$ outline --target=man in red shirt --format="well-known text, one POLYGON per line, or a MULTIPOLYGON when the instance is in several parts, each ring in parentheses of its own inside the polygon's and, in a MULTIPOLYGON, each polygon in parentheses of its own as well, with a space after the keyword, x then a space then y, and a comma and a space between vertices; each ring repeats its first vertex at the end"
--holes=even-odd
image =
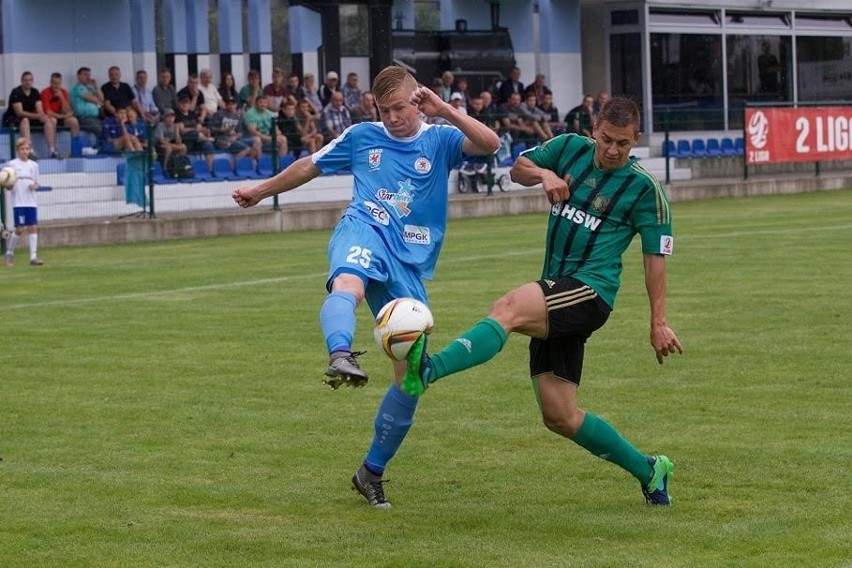
MULTIPOLYGON (((72 138, 79 134, 79 121, 74 117, 70 102, 70 98, 67 90, 62 87, 62 77, 60 73, 55 72, 51 74, 49 86, 43 89, 40 93, 40 97, 45 114, 55 119, 57 128, 66 128, 70 130, 72 138)), ((51 140, 46 131, 46 136, 48 145, 51 150, 51 157, 55 151, 55 134, 51 140)))

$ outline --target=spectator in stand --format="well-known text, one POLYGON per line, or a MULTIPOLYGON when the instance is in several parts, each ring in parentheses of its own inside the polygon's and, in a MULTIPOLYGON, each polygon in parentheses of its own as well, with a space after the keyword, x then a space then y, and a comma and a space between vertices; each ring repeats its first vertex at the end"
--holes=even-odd
POLYGON ((491 113, 497 113, 497 106, 494 101, 492 93, 488 90, 484 90, 479 95, 483 102, 483 107, 482 112, 491 113))
POLYGON ((558 109, 553 104, 553 96, 551 92, 546 92, 538 104, 538 109, 547 116, 547 122, 552 133, 556 135, 562 134, 566 132, 567 124, 565 121, 560 120, 560 115, 558 109))
POLYGON ((360 99, 362 92, 358 84, 359 79, 358 74, 354 72, 347 73, 347 79, 341 90, 344 97, 344 105, 351 111, 360 104, 360 99))
POLYGON ((543 142, 550 139, 554 136, 549 126, 549 116, 537 108, 537 100, 534 91, 526 91, 525 98, 521 105, 521 115, 528 120, 535 131, 539 142, 543 142))
POLYGON ((530 120, 524 117, 521 107, 521 94, 518 92, 512 92, 509 96, 508 101, 499 107, 503 131, 508 132, 511 136, 514 143, 524 143, 529 147, 537 144, 539 140, 539 134, 533 126, 530 120))
POLYGON ((498 107, 508 102, 510 94, 516 93, 521 96, 524 90, 524 84, 520 81, 521 73, 519 67, 513 67, 510 72, 508 77, 502 82, 498 90, 495 103, 498 107))
POLYGON ((263 93, 267 98, 270 112, 277 114, 280 112, 283 103, 287 96, 287 90, 284 81, 284 71, 279 67, 274 67, 272 73, 272 82, 263 87, 263 93))
POLYGON ((208 166, 212 170, 213 153, 217 152, 208 129, 204 127, 203 122, 199 114, 190 108, 191 102, 190 98, 185 94, 178 98, 175 120, 177 124, 180 138, 185 145, 188 153, 201 153, 205 155, 208 166))
POLYGON ((311 155, 322 147, 324 143, 324 138, 317 125, 318 120, 312 112, 312 109, 307 99, 300 99, 297 104, 296 113, 297 125, 303 146, 311 155))
POLYGON ((256 99, 264 94, 261 84, 260 72, 255 69, 251 69, 247 75, 247 83, 240 89, 238 101, 242 109, 246 111, 254 107, 256 99))
MULTIPOLYGON (((62 77, 60 73, 56 72, 51 74, 49 86, 42 90, 40 94, 43 109, 46 115, 55 121, 55 126, 57 130, 61 128, 68 129, 73 137, 79 135, 79 122, 74 116, 70 101, 69 93, 62 86, 62 77)), ((57 152, 55 146, 55 140, 48 139, 47 142, 52 154, 57 152)))
POLYGON ((349 111, 343 103, 343 94, 338 91, 332 94, 330 102, 323 110, 322 117, 323 133, 325 144, 339 137, 345 129, 352 125, 352 121, 349 111))
POLYGON ((156 125, 153 136, 158 154, 164 166, 169 163, 169 159, 172 154, 184 155, 188 152, 186 146, 182 141, 180 135, 179 128, 175 121, 175 113, 174 109, 168 108, 164 113, 161 121, 156 125))
POLYGON ((165 116, 165 111, 169 109, 177 110, 177 99, 175 87, 172 83, 172 75, 170 69, 166 68, 161 68, 158 73, 158 80, 157 84, 152 90, 152 97, 159 111, 161 116, 165 116))
POLYGON ((206 117, 210 117, 217 112, 225 107, 224 101, 212 79, 212 73, 209 69, 205 69, 200 72, 198 90, 203 95, 204 103, 204 107, 206 111, 206 117))
POLYGON ((304 98, 308 100, 312 109, 312 113, 315 117, 319 118, 322 112, 323 106, 315 87, 315 76, 311 73, 306 73, 304 76, 304 98))
POLYGON ((233 74, 229 72, 223 75, 218 90, 219 94, 224 104, 230 99, 236 100, 239 107, 239 93, 235 85, 235 80, 233 74))
POLYGON ((197 74, 191 73, 188 77, 186 86, 177 92, 177 97, 179 101, 183 96, 190 100, 189 110, 197 114, 201 124, 205 123, 208 115, 208 111, 205 105, 205 100, 204 95, 199 89, 200 82, 197 74))
POLYGON ((546 86, 545 81, 546 77, 542 74, 537 74, 533 83, 526 87, 524 93, 524 97, 526 100, 526 95, 531 92, 535 94, 537 102, 540 102, 545 94, 552 94, 552 91, 546 86))
POLYGON ((101 117, 103 110, 103 95, 91 75, 91 70, 87 67, 80 67, 77 72, 77 84, 71 89, 70 96, 72 109, 81 129, 99 137, 102 128, 101 117))
POLYGON ((337 72, 333 71, 329 71, 326 76, 326 81, 319 87, 318 95, 324 109, 331 101, 333 93, 337 92, 341 92, 339 85, 339 78, 337 72))
POLYGON ((288 77, 286 87, 288 98, 295 104, 297 104, 299 100, 303 99, 305 95, 304 87, 302 87, 300 78, 298 74, 292 71, 288 77))
POLYGON ((148 127, 144 121, 131 106, 126 109, 127 120, 126 125, 127 131, 133 139, 134 143, 134 148, 146 149, 148 140, 147 131, 148 127))
POLYGON ((377 122, 380 120, 377 107, 376 108, 375 98, 371 91, 364 91, 359 98, 359 104, 350 109, 350 115, 353 123, 366 122, 377 122))
POLYGON ((593 114, 596 121, 598 114, 605 103, 609 100, 610 96, 607 91, 600 91, 598 94, 593 106, 593 114))
POLYGON ((17 128, 23 138, 31 140, 31 129, 39 128, 44 130, 50 151, 50 157, 55 158, 59 157, 58 153, 55 148, 56 120, 45 113, 39 91, 33 88, 34 77, 30 71, 24 71, 21 76, 21 84, 12 90, 7 101, 7 108, 3 116, 3 127, 17 128))
POLYGON ((591 95, 585 94, 581 104, 571 109, 565 117, 568 131, 585 136, 591 137, 594 120, 593 105, 594 101, 591 95))
POLYGON ((468 109, 468 115, 483 123, 496 133, 500 133, 501 127, 500 122, 493 111, 485 110, 484 101, 481 96, 476 96, 471 99, 470 106, 468 109))
POLYGON ((454 91, 453 85, 454 81, 454 76, 452 72, 448 71, 444 71, 442 74, 440 79, 441 83, 441 89, 439 95, 444 102, 450 102, 452 94, 454 91))
POLYGON ((261 142, 259 138, 243 136, 242 131, 243 112, 239 109, 236 98, 229 98, 225 103, 225 108, 219 110, 210 117, 210 127, 211 135, 214 139, 214 144, 218 150, 233 154, 235 158, 248 156, 256 160, 261 156, 261 142))
MULTIPOLYGON (((437 96, 443 100, 442 96, 443 88, 443 83, 440 77, 435 77, 432 81, 431 85, 429 87, 437 96)), ((431 120, 427 120, 427 122, 432 122, 431 120)))
POLYGON ((271 153, 273 149, 273 143, 279 157, 286 155, 289 150, 286 137, 275 127, 276 115, 268 110, 268 98, 262 94, 256 98, 254 107, 245 111, 243 118, 243 131, 245 135, 261 139, 263 153, 271 153))
POLYGON ((467 109, 470 105, 471 95, 468 88, 468 80, 464 77, 458 77, 455 82, 455 92, 461 93, 463 97, 462 102, 462 106, 467 109))
POLYGON ((141 107, 130 85, 121 81, 121 69, 117 66, 111 66, 108 71, 109 81, 101 87, 104 98, 104 105, 107 115, 114 115, 117 110, 133 106, 139 116, 143 114, 141 107))
POLYGON ((154 125, 160 120, 160 112, 154 100, 152 92, 147 86, 147 80, 148 76, 146 70, 137 70, 136 75, 136 80, 133 89, 134 94, 139 103, 142 112, 141 116, 145 123, 154 125))
POLYGON ((297 158, 300 154, 305 146, 298 128, 298 120, 296 117, 296 104, 288 97, 286 97, 278 116, 277 123, 277 127, 287 140, 288 150, 297 158))
POLYGON ((105 143, 103 150, 107 153, 139 152, 144 149, 143 143, 139 138, 137 129, 135 124, 136 118, 135 111, 131 121, 128 115, 128 110, 131 107, 121 107, 116 110, 115 114, 107 116, 103 124, 103 130, 102 137, 105 143))
POLYGON ((454 92, 450 98, 449 104, 454 108, 460 113, 466 115, 468 111, 464 105, 464 95, 458 92, 454 92))

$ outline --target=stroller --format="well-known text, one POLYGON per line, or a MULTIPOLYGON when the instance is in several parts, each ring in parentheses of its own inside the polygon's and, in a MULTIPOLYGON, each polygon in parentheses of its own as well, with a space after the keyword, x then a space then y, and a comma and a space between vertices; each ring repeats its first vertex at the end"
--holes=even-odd
POLYGON ((481 188, 490 195, 495 182, 500 191, 505 191, 509 183, 508 175, 503 174, 495 180, 493 170, 497 164, 496 154, 490 156, 465 156, 465 157, 459 169, 458 182, 458 192, 463 194, 466 193, 479 193, 481 188))

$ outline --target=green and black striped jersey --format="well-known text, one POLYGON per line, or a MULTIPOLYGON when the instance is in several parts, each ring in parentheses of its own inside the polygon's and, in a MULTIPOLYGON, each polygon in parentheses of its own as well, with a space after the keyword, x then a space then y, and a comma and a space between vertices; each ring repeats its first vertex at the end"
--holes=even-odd
POLYGON ((612 307, 619 288, 623 254, 636 234, 640 234, 643 253, 670 255, 673 244, 670 206, 664 190, 658 180, 631 157, 625 166, 614 170, 601 170, 594 164, 595 142, 590 138, 567 133, 552 139, 540 146, 521 154, 538 166, 552 171, 561 177, 571 176, 569 200, 552 206, 549 220, 542 279, 553 279, 570 276, 590 286, 612 307))

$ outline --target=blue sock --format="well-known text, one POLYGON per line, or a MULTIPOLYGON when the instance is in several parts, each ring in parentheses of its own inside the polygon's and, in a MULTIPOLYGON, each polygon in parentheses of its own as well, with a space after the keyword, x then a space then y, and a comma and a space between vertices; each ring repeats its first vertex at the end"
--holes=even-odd
POLYGON ((329 353, 337 351, 350 351, 355 330, 356 324, 355 310, 357 306, 357 302, 355 296, 347 292, 331 292, 326 298, 320 311, 320 323, 329 353))
POLYGON ((369 450, 364 461, 365 466, 370 472, 381 476, 387 464, 393 457, 401 445, 412 424, 418 401, 418 398, 407 395, 394 383, 392 383, 377 411, 375 422, 375 434, 369 450))

